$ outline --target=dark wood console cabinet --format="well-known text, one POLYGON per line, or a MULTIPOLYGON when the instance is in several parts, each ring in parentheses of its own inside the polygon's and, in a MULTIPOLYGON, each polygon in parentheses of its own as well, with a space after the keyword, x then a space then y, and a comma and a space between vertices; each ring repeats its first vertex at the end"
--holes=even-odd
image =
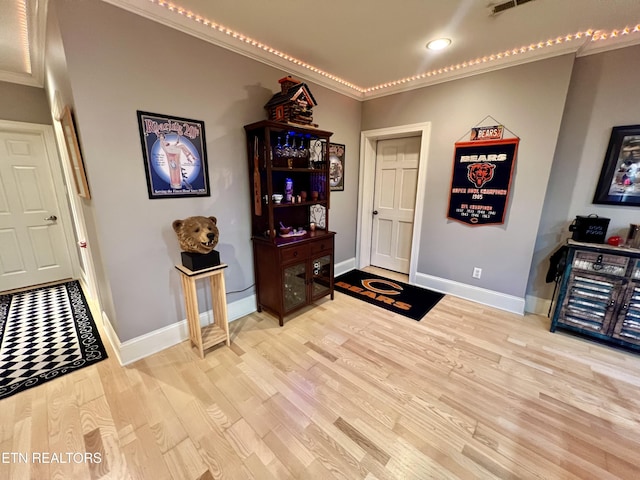
POLYGON ((559 328, 580 333, 613 344, 640 351, 640 250, 621 247, 612 247, 608 245, 576 242, 569 240, 568 247, 567 266, 562 278, 556 306, 551 325, 552 332, 559 328))
POLYGON ((329 213, 330 197, 328 144, 332 133, 312 128, 270 121, 261 121, 244 127, 246 132, 252 212, 252 235, 257 306, 258 311, 264 310, 278 317, 281 327, 286 316, 327 295, 333 299, 334 253, 334 232, 329 231, 329 213), (292 231, 283 235, 280 226, 290 227, 292 231), (281 203, 276 203, 274 195, 282 195, 281 203), (310 228, 313 221, 315 229, 310 228), (288 185, 293 187, 287 192, 288 185))

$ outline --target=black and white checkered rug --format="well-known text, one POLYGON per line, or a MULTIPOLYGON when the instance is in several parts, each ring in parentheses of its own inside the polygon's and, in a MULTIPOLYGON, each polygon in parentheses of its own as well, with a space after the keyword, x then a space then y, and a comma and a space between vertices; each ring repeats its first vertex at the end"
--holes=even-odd
POLYGON ((4 398, 105 359, 107 355, 98 333, 85 298, 77 280, 65 283, 7 295, 0 295, 0 399, 4 398))

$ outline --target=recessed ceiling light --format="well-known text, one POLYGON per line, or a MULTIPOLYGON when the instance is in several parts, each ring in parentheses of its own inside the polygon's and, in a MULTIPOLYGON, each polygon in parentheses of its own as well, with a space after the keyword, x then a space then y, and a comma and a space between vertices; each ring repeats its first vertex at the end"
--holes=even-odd
POLYGON ((451 40, 447 38, 442 38, 434 40, 433 40, 427 43, 426 47, 431 50, 441 50, 447 47, 451 44, 451 40))
MULTIPOLYGON (((640 23, 635 25, 609 31, 591 29, 563 35, 540 42, 513 48, 474 59, 470 59, 463 62, 393 81, 368 87, 360 87, 296 58, 228 28, 218 24, 211 20, 194 14, 183 8, 175 5, 168 0, 148 0, 148 1, 185 17, 204 26, 228 35, 237 41, 241 42, 293 63, 316 74, 341 84, 365 95, 371 92, 377 91, 407 83, 437 76, 441 74, 473 67, 482 64, 518 55, 525 55, 536 50, 582 39, 590 38, 591 42, 614 40, 620 37, 640 34, 640 23)), ((445 48, 451 44, 451 40, 443 38, 429 42, 425 47, 435 50, 445 48)), ((25 4, 31 0, 14 0, 15 2, 25 4)), ((532 0, 516 0, 519 5, 532 0)))

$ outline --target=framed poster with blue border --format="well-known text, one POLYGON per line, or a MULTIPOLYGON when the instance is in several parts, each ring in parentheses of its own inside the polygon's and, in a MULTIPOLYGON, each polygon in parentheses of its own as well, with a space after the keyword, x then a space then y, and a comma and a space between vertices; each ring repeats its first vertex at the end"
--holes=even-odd
POLYGON ((499 140, 460 142, 456 143, 454 157, 452 178, 449 196, 449 204, 447 218, 473 226, 496 224, 503 224, 510 192, 511 181, 516 159, 519 137, 499 140))
POLYGON ((140 111, 137 112, 147 183, 149 199, 210 196, 204 122, 195 120, 140 111))

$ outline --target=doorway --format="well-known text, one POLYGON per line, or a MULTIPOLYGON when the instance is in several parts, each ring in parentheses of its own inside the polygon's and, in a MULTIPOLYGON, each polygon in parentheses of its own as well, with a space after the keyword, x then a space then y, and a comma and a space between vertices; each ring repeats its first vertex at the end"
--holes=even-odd
POLYGON ((420 148, 420 136, 389 139, 378 140, 376 148, 376 166, 372 226, 371 253, 371 265, 408 275, 412 241, 413 226, 420 148))
POLYGON ((52 126, 8 121, 0 121, 0 291, 17 289, 28 286, 57 281, 73 277, 77 259, 68 239, 73 238, 71 223, 63 180, 57 156, 52 126))
MULTIPOLYGON (((412 214, 412 224, 411 233, 407 232, 406 221, 404 227, 401 220, 397 221, 398 226, 394 235, 392 222, 387 222, 387 238, 398 237, 398 230, 404 229, 404 240, 401 240, 400 257, 405 257, 408 265, 409 282, 414 284, 417 268, 417 263, 419 255, 419 242, 421 230, 427 172, 427 158, 430 134, 430 122, 416 124, 365 131, 361 133, 359 194, 358 223, 356 261, 358 268, 365 268, 379 261, 372 255, 374 242, 379 242, 380 235, 379 228, 374 232, 375 226, 376 196, 381 194, 376 175, 376 168, 378 164, 378 143, 394 139, 403 139, 401 143, 410 137, 417 138, 408 142, 417 142, 417 173, 414 180, 415 184, 414 206, 412 214)), ((398 168, 395 174, 386 177, 397 179, 398 168)), ((398 191, 399 198, 398 203, 402 198, 402 192, 398 191)), ((398 250, 398 242, 396 242, 396 250, 398 250)), ((397 146, 397 141, 392 143, 397 146)), ((402 172, 402 166, 398 167, 402 172)), ((398 190, 395 186, 394 192, 398 190)))

